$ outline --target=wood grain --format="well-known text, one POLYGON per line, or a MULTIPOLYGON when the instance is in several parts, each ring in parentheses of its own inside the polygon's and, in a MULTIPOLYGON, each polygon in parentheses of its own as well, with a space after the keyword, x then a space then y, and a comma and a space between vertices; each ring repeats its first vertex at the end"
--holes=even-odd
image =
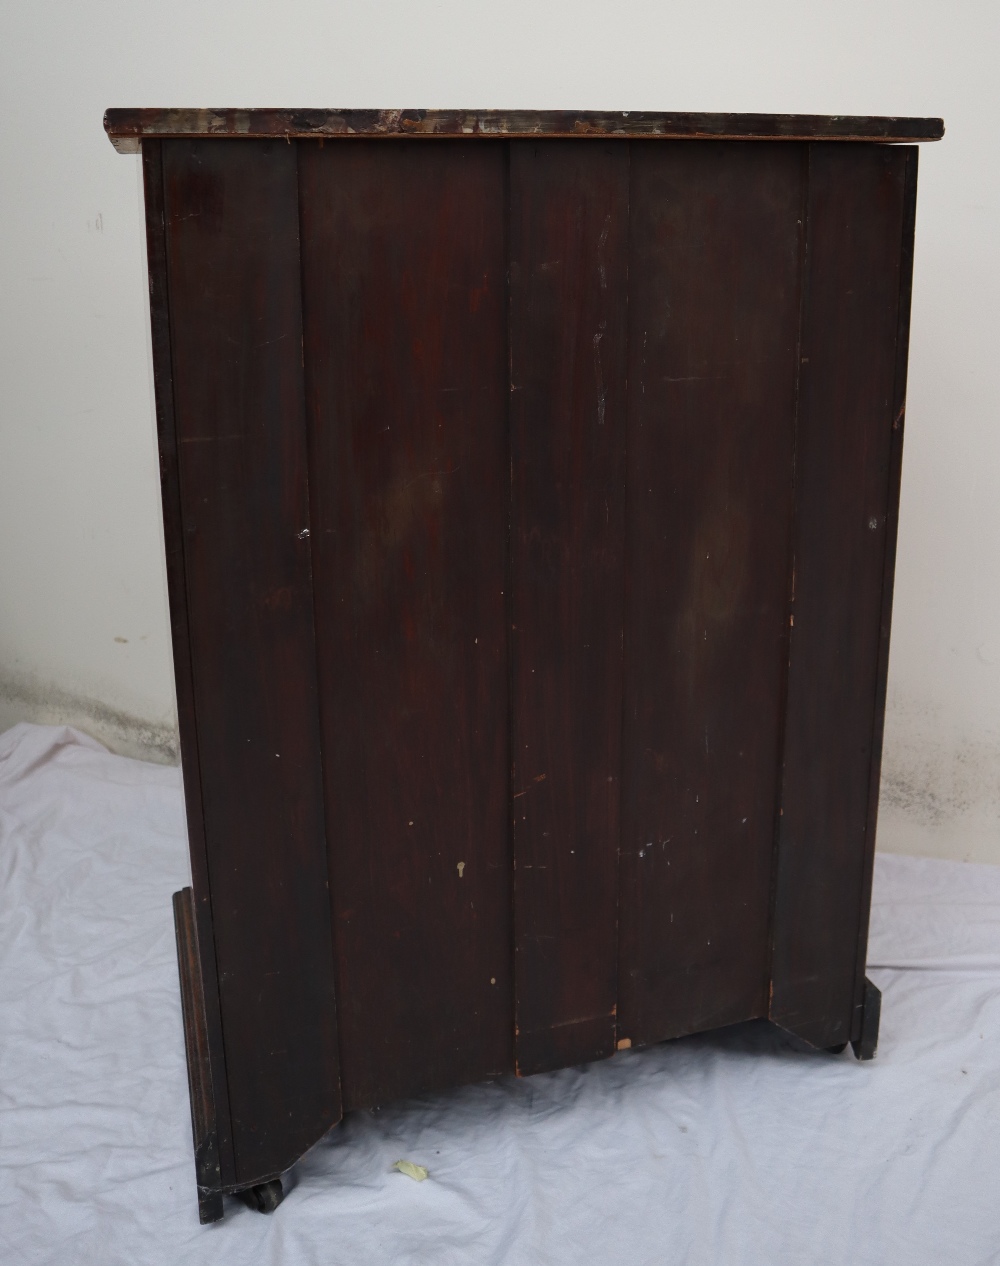
POLYGON ((895 530, 895 490, 891 493, 894 412, 899 417, 897 346, 909 150, 872 146, 850 152, 813 145, 809 157, 808 248, 802 323, 800 407, 797 435, 793 613, 774 914, 771 1018, 818 1047, 836 1046, 852 1037, 858 988, 859 933, 868 918, 861 899, 868 882, 869 821, 874 813, 872 771, 881 724, 879 681, 888 535, 895 530))
POLYGON ((511 521, 513 731, 512 792, 515 869, 516 1058, 519 1073, 530 1073, 609 1055, 615 1044, 618 848, 622 663, 628 208, 629 148, 612 143, 587 146, 564 142, 512 142, 510 155, 511 521))
POLYGON ((200 1221, 206 1223, 219 1220, 223 1215, 222 1183, 219 1160, 215 1099, 202 978, 201 956, 198 942, 196 914, 192 888, 186 888, 173 894, 173 907, 189 1091, 200 1221))
POLYGON ((776 774, 785 668, 804 148, 708 144, 633 146, 631 193, 628 467, 619 1026, 633 1046, 766 1013, 768 909, 778 784, 776 774))
POLYGON ((932 118, 766 114, 499 110, 341 109, 125 109, 107 109, 104 118, 105 131, 119 152, 135 152, 142 137, 195 135, 240 138, 266 137, 299 138, 319 137, 509 138, 550 136, 583 139, 596 137, 682 139, 806 140, 813 139, 892 142, 940 139, 944 131, 943 121, 932 118))
POLYGON ((312 602, 301 347, 296 150, 280 142, 218 143, 196 139, 165 142, 163 160, 174 401, 198 762, 235 1162, 235 1182, 247 1184, 284 1170, 340 1117, 329 901, 324 882, 325 852, 312 602))
POLYGON ((916 150, 878 144, 936 121, 515 112, 113 111, 109 131, 143 147, 154 364, 170 601, 194 898, 179 908, 197 1145, 206 1216, 218 1214, 218 1194, 284 1171, 345 1111, 509 1072, 531 1073, 762 1015, 822 1048, 860 1038, 897 523, 916 185, 916 150))
POLYGON ((206 1038, 212 1071, 211 1087, 219 1163, 219 1182, 225 1184, 236 1182, 225 1057, 202 797, 185 563, 182 503, 174 403, 162 155, 162 142, 147 141, 142 152, 152 353, 161 495, 174 674, 195 918, 198 925, 199 965, 206 1022, 206 1038))
POLYGON ((505 230, 506 155, 503 145, 468 144, 431 151, 404 141, 301 146, 304 301, 318 628, 331 877, 335 915, 345 1106, 362 1106, 512 1070, 511 863, 508 823, 509 754, 506 589, 508 515, 505 230))
POLYGON ((872 997, 873 987, 865 976, 879 797, 889 654, 902 466, 916 211, 918 148, 908 147, 905 158, 895 360, 888 484, 886 506, 885 548, 876 683, 864 859, 857 934, 856 979, 851 1041, 861 1039, 866 1000, 872 997))

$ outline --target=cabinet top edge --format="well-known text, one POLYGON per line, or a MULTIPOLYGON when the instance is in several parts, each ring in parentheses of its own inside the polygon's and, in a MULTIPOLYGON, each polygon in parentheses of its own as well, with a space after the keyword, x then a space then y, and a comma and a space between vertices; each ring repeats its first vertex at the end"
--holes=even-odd
POLYGON ((501 110, 339 109, 215 109, 111 108, 104 113, 104 127, 115 148, 124 153, 136 153, 143 138, 199 137, 299 139, 332 137, 435 138, 570 138, 726 140, 855 141, 898 143, 939 140, 945 132, 941 118, 821 115, 501 110))

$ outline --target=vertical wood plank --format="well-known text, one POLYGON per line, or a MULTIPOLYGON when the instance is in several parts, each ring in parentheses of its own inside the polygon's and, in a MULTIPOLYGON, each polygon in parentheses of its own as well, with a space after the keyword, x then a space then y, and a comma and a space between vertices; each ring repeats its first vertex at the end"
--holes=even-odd
POLYGON ((621 1039, 638 1045, 767 1013, 768 921, 786 645, 804 156, 799 144, 660 143, 632 145, 629 341, 629 392, 619 1020, 621 1039))
POLYGON ((894 380, 885 535, 885 543, 874 714, 864 861, 860 902, 855 980, 854 1010, 851 1029, 851 1041, 858 1040, 861 1035, 865 990, 865 975, 879 797, 886 698, 902 465, 917 192, 918 147, 907 147, 905 159, 894 380))
POLYGON ((186 888, 173 894, 174 920, 187 1066, 192 1128, 200 1218, 203 1223, 219 1220, 223 1215, 223 1200, 221 1186, 216 1105, 203 985, 202 957, 198 942, 197 921, 192 888, 186 888))
POLYGON ((516 1059, 519 1073, 530 1073, 606 1056, 614 1050, 617 982, 617 886, 621 713, 628 210, 628 144, 548 140, 510 144, 511 520, 514 898, 516 1059))
POLYGON ((163 158, 174 393, 198 758, 237 1183, 248 1183, 286 1168, 340 1117, 330 918, 324 834, 311 582, 300 302, 296 149, 281 142, 209 139, 164 141, 163 158))
POLYGON ((865 937, 877 790, 872 771, 878 759, 884 695, 878 668, 887 648, 886 564, 894 545, 898 480, 894 422, 901 421, 902 398, 897 346, 909 150, 870 145, 814 146, 810 146, 806 273, 802 330, 800 403, 797 441, 795 559, 782 800, 774 910, 771 1018, 819 1047, 836 1045, 852 1037, 859 976, 859 948, 865 937))
POLYGON ((500 143, 454 141, 446 145, 378 140, 326 145, 300 142, 305 331, 322 714, 345 1106, 355 1108, 512 1069, 511 861, 508 833, 508 691, 505 577, 508 524, 505 240, 506 148, 500 143))
POLYGON ((183 522, 174 403, 162 157, 162 142, 144 139, 142 149, 152 350, 165 555, 169 600, 173 660, 195 917, 198 923, 198 961, 206 1018, 208 1084, 214 1101, 218 1173, 199 1172, 198 1182, 226 1185, 236 1182, 228 1095, 201 790, 185 568, 183 522))

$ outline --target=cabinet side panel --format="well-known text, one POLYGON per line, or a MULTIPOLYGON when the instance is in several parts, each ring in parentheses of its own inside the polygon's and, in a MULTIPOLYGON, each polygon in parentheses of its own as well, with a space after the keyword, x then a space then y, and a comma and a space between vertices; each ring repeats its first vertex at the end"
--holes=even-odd
POLYGON ((785 671, 805 147, 707 142, 631 146, 627 524, 619 1025, 622 1040, 643 1044, 767 1013, 768 922, 785 671))
MULTIPOLYGON (((195 916, 198 924, 198 969, 201 973, 209 1054, 209 1076, 217 1134, 219 1171, 214 1176, 216 1186, 236 1182, 229 1113, 202 803, 185 573, 183 530, 173 392, 161 141, 143 140, 142 149, 152 346, 165 554, 171 625, 173 661, 195 916)), ((212 1175, 199 1172, 199 1181, 208 1186, 212 1175)))
POLYGON ((628 205, 628 144, 579 141, 512 142, 510 159, 511 533, 513 727, 512 794, 515 889, 516 1058, 519 1073, 531 1073, 606 1056, 614 1050, 617 978, 617 889, 621 712, 628 205))
POLYGON ((511 863, 508 827, 508 690, 506 604, 508 489, 505 238, 506 146, 501 142, 355 141, 338 144, 300 143, 305 337, 324 752, 345 1107, 357 1107, 512 1070, 511 863))
POLYGON ((865 974, 880 784, 899 509, 904 430, 917 191, 918 148, 913 146, 906 149, 904 181, 894 386, 886 511, 885 547, 873 729, 864 866, 860 901, 852 1041, 860 1038, 865 986, 865 974))
POLYGON ((868 824, 877 791, 872 785, 878 684, 887 538, 895 529, 895 508, 890 499, 896 385, 901 253, 908 151, 868 146, 811 146, 807 223, 807 258, 802 325, 800 405, 797 442, 795 550, 787 712, 774 913, 771 1018, 819 1047, 840 1044, 852 1036, 860 932, 867 923, 868 824))
POLYGON ((206 844, 237 1182, 246 1184, 287 1167, 340 1117, 332 948, 323 815, 311 578, 302 355, 296 149, 280 141, 164 141, 163 154, 174 392, 194 696, 206 844))

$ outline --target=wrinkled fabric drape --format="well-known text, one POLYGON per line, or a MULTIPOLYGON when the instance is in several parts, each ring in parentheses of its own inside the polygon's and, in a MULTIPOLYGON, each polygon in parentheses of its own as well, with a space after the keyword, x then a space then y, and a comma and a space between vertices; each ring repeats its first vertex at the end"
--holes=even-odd
POLYGON ((267 1218, 231 1200, 222 1224, 198 1224, 170 893, 189 882, 180 771, 123 758, 68 728, 18 725, 0 740, 0 1262, 94 1266, 184 1263, 353 1266, 432 1264, 739 1266, 1000 1262, 1000 1220, 996 1195, 1000 1152, 1000 867, 891 856, 877 858, 868 972, 884 992, 879 1057, 863 1066, 849 1056, 810 1054, 762 1022, 619 1055, 604 1063, 519 1080, 507 1079, 349 1116, 293 1171, 283 1207, 267 1218), (417 1184, 393 1167, 399 1158, 427 1167, 430 1179, 417 1184))

